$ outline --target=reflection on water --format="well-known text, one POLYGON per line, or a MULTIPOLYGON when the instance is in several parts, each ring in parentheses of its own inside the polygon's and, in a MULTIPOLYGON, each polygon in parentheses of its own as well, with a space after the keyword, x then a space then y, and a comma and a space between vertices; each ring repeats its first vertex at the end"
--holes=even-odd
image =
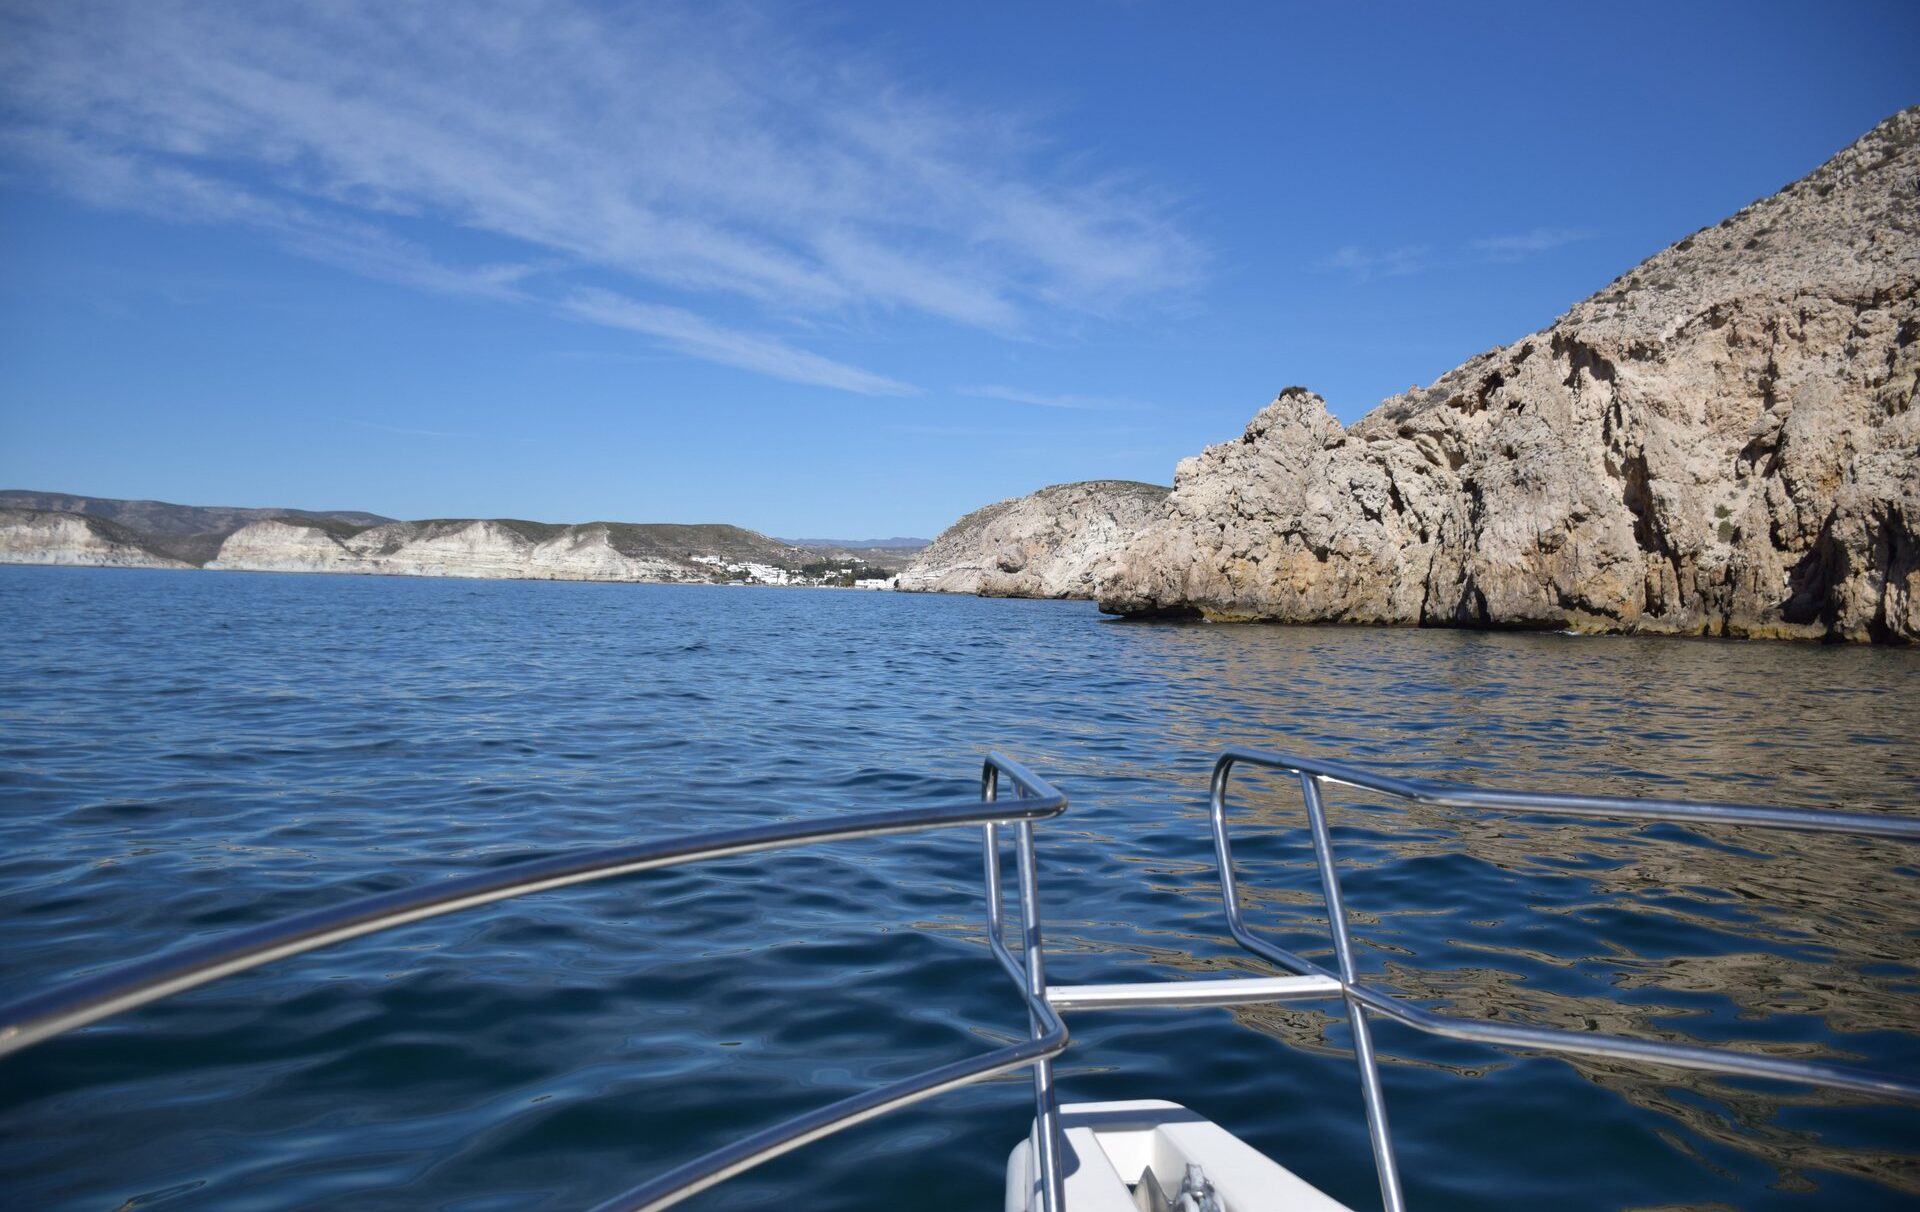
MULTIPOLYGON (((1224 935, 1202 799, 1212 753, 1236 742, 1487 784, 1920 812, 1920 652, 1617 638, 1106 623, 1085 605, 788 591, 0 569, 0 921, 0 978, 10 990, 324 902, 557 849, 792 815, 890 807, 973 793, 980 749, 999 744, 1063 785, 1075 806, 1040 833, 1052 976, 1063 983, 1264 971, 1224 935)), ((31 1206, 575 1208, 781 1116, 1016 1036, 1024 1017, 980 939, 977 840, 957 835, 849 845, 654 874, 421 925, 252 973, 59 1040, 9 1063, 0 1087, 0 1193, 31 1206)), ((1920 1073, 1920 854, 1890 841, 1435 810, 1338 791, 1330 800, 1362 967, 1399 993, 1464 1015, 1715 1044, 1920 1073)), ((1842 1096, 1602 1062, 1516 1056, 1381 1026, 1394 1134, 1415 1208, 1896 1207, 1920 1197, 1920 1113, 1842 1096)), ((1062 1077, 1068 1098, 1165 1097, 1188 1102, 1357 1207, 1376 1199, 1345 1022, 1310 1006, 1080 1016, 1062 1077)), ((804 1151, 717 1190, 705 1206, 842 1208, 991 1206, 1028 1109, 1017 1077, 967 1090, 804 1151)), ((1331 949, 1295 790, 1245 771, 1234 780, 1236 854, 1252 921, 1282 945, 1321 958, 1331 949)))

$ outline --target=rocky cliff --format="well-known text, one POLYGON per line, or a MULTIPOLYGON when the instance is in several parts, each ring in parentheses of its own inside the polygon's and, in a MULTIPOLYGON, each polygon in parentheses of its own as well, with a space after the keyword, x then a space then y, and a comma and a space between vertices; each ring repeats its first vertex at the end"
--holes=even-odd
POLYGON ((1166 516, 1136 537, 1102 579, 1097 597, 1108 612, 1301 621, 1554 628, 1655 633, 1909 641, 1920 638, 1920 306, 1920 107, 1895 115, 1806 178, 1652 257, 1543 331, 1481 356, 1343 428, 1311 391, 1290 387, 1255 417, 1241 437, 1180 462, 1166 516))
POLYGON ((714 568, 693 559, 703 553, 690 547, 674 555, 624 550, 614 540, 614 525, 602 523, 566 527, 492 519, 385 524, 361 530, 298 520, 269 520, 250 523, 230 535, 206 566, 210 569, 358 573, 489 578, 637 581, 710 581, 714 568))
POLYGON ((511 519, 446 519, 400 522, 356 512, 321 513, 179 506, 166 503, 9 492, 0 494, 0 563, 83 565, 561 580, 852 585, 884 587, 898 564, 845 551, 795 545, 735 526, 595 522, 568 526, 511 519), (7 508, 5 500, 26 497, 46 500, 62 508, 7 508))
POLYGON ((927 546, 898 578, 902 590, 1038 598, 1089 598, 1116 554, 1145 527, 1161 517, 1169 488, 1128 481, 1104 480, 1051 486, 1024 497, 1001 501, 964 516, 927 546))
POLYGON ((17 563, 104 567, 184 568, 193 566, 150 550, 133 531, 102 518, 33 509, 0 508, 0 563, 17 563))

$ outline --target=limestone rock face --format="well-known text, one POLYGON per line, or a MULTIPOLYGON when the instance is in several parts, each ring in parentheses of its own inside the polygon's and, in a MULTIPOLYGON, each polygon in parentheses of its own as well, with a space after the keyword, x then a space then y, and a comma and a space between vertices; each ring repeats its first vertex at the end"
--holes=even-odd
POLYGON ((152 553, 132 534, 110 521, 70 513, 25 509, 0 509, 0 563, 41 564, 76 566, 153 568, 190 568, 191 564, 152 553))
POLYGON ((230 569, 250 571, 292 571, 303 572, 366 571, 357 553, 350 552, 339 536, 322 527, 281 520, 266 520, 242 526, 222 542, 217 553, 204 567, 214 569, 230 569))
POLYGON ((941 533, 899 577, 898 588, 908 591, 968 593, 989 596, 1040 598, 1091 598, 1099 576, 1108 571, 1114 556, 1147 525, 1162 516, 1169 488, 1128 481, 1102 480, 1051 486, 1024 497, 1002 501, 972 512, 941 533))
POLYGON ((0 563, 102 564, 252 571, 343 573, 477 578, 890 587, 892 548, 880 545, 866 552, 795 544, 726 524, 592 522, 568 525, 512 519, 444 519, 404 522, 356 511, 322 512, 191 506, 0 489, 0 563), (20 500, 52 502, 61 508, 7 505, 20 500))
POLYGON ((1920 252, 1920 107, 1895 115, 1805 179, 1656 255, 1543 331, 1473 359, 1425 388, 1390 398, 1348 429, 1308 390, 1290 387, 1255 417, 1241 437, 1180 462, 1165 519, 1147 528, 1113 561, 1097 592, 1103 610, 1127 614, 1194 614, 1210 618, 1558 628, 1603 631, 1900 641, 1920 640, 1920 252))
POLYGON ((229 536, 207 568, 252 571, 292 571, 484 578, 632 581, 707 581, 709 570, 688 560, 629 554, 615 546, 615 527, 603 522, 568 527, 486 520, 390 523, 361 530, 295 521, 271 520, 249 523, 229 536))

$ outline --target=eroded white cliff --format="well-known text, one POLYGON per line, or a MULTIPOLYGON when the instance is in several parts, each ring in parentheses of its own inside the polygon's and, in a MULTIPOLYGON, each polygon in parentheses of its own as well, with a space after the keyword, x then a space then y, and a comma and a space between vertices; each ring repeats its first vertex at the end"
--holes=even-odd
POLYGON ((610 525, 597 523, 566 527, 487 520, 386 524, 361 530, 271 519, 252 523, 229 535, 207 568, 252 571, 287 571, 488 578, 627 581, 709 581, 712 570, 692 560, 630 554, 616 547, 610 525))
POLYGON ((164 568, 190 568, 191 564, 148 551, 134 535, 108 521, 71 514, 23 509, 0 509, 0 562, 26 564, 107 567, 164 568))

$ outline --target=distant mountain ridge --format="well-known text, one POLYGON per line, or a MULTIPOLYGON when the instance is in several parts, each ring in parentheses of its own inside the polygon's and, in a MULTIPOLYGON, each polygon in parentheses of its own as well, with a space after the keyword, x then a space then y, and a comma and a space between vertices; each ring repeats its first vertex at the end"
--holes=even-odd
POLYGON ((194 506, 15 490, 0 491, 0 562, 125 567, 211 568, 224 570, 374 573, 394 575, 699 583, 844 584, 888 578, 906 553, 891 549, 860 550, 790 543, 732 525, 607 522, 562 524, 513 519, 436 519, 401 521, 366 512, 194 506))
POLYGON ((285 517, 333 520, 357 526, 373 526, 397 520, 365 511, 305 510, 286 508, 256 508, 217 506, 189 506, 154 500, 101 498, 70 494, 0 489, 0 507, 81 514, 105 518, 137 532, 162 536, 180 536, 235 530, 251 521, 285 517))
POLYGON ((181 505, 157 500, 102 498, 71 494, 14 489, 0 491, 0 510, 22 510, 75 515, 104 520, 130 531, 138 545, 167 559, 193 565, 203 564, 216 555, 221 539, 249 523, 274 518, 297 518, 364 527, 395 521, 366 511, 312 511, 295 509, 181 505))
POLYGON ((821 538, 797 538, 779 540, 797 546, 826 549, 914 551, 928 546, 933 540, 913 537, 894 537, 881 539, 860 539, 856 540, 821 538))

